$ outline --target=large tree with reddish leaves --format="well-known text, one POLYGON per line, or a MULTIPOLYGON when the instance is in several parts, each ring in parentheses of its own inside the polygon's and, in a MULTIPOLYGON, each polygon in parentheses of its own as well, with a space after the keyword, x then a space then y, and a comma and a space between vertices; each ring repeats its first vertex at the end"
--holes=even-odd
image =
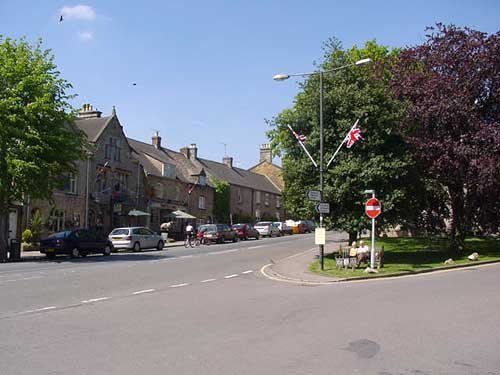
POLYGON ((416 156, 433 182, 446 190, 447 203, 451 211, 450 235, 453 250, 461 249, 465 235, 472 230, 497 231, 499 222, 500 167, 500 33, 488 34, 467 28, 438 24, 429 30, 424 44, 402 50, 394 70, 393 88, 397 97, 406 103, 406 116, 402 122, 403 133, 413 148, 416 156))

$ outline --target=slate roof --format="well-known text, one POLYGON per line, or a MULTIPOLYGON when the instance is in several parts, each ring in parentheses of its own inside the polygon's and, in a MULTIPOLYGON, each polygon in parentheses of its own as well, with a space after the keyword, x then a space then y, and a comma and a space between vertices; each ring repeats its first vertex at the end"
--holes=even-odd
MULTIPOLYGON (((146 171, 154 175, 161 176, 161 164, 156 162, 157 161, 174 164, 176 167, 177 178, 183 182, 192 183, 197 179, 193 176, 197 176, 203 169, 208 176, 212 176, 218 179, 226 181, 231 184, 252 188, 256 190, 277 194, 282 194, 271 181, 265 176, 243 169, 234 167, 230 168, 225 164, 205 159, 198 158, 194 161, 190 160, 181 153, 164 148, 157 149, 154 145, 128 138, 128 142, 134 151, 134 155, 143 165, 146 171)), ((209 178, 207 180, 208 185, 214 187, 209 178)))
POLYGON ((96 142, 102 132, 106 127, 109 120, 114 116, 105 116, 107 117, 85 118, 76 118, 75 123, 79 129, 81 129, 87 136, 90 141, 96 142))

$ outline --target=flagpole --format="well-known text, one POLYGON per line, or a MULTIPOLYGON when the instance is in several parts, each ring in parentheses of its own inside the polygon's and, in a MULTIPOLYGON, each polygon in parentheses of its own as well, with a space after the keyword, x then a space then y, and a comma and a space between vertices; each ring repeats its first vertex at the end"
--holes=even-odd
POLYGON ((348 138, 349 135, 352 130, 357 126, 359 122, 359 117, 354 124, 350 129, 337 149, 332 157, 327 164, 326 168, 330 167, 329 166, 332 162, 341 148, 348 138))
MULTIPOLYGON (((301 146, 305 152, 312 162, 315 167, 317 168, 318 166, 317 164, 312 157, 302 142, 297 138, 298 141, 301 146)), ((290 125, 287 125, 287 126, 293 134, 294 132, 290 125)))

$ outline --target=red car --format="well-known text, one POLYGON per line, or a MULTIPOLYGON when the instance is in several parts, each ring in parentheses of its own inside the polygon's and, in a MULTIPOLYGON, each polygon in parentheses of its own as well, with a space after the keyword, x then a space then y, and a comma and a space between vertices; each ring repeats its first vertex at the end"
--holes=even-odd
POLYGON ((260 235, 258 231, 251 226, 253 225, 247 224, 235 224, 231 227, 236 231, 238 237, 242 240, 247 240, 248 238, 252 238, 259 239, 260 235))

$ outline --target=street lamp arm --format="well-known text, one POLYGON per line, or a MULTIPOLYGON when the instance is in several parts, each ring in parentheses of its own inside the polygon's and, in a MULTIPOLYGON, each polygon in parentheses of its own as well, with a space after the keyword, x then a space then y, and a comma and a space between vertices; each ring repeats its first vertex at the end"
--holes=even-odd
POLYGON ((273 76, 273 79, 277 81, 282 81, 287 79, 291 77, 301 77, 306 76, 317 75, 321 73, 328 73, 333 72, 344 69, 348 67, 361 65, 373 62, 370 58, 365 58, 367 59, 362 59, 355 62, 331 69, 326 70, 322 70, 311 72, 304 73, 282 74, 277 74, 273 76))

